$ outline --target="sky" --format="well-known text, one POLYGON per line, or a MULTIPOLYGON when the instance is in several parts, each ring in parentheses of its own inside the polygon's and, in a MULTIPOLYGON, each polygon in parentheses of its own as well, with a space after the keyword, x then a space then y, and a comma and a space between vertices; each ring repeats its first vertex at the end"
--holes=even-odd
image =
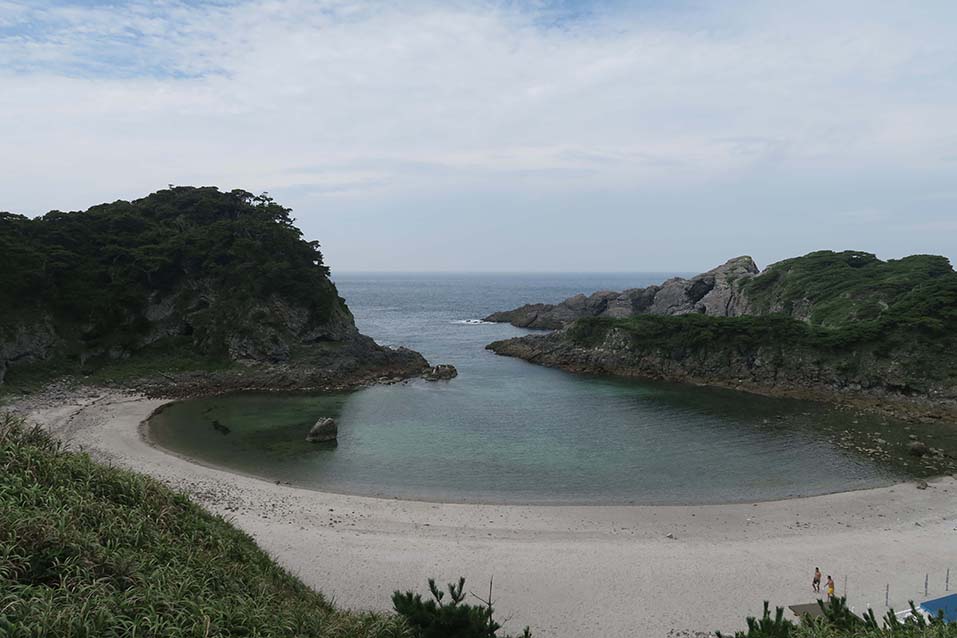
POLYGON ((32 215, 142 196, 171 184, 265 191, 290 208, 307 238, 319 240, 332 271, 699 271, 747 253, 761 265, 820 249, 864 249, 886 259, 927 252, 957 258, 957 2, 944 1, 646 1, 642 2, 279 0, 185 2, 0 0, 0 210, 32 215))

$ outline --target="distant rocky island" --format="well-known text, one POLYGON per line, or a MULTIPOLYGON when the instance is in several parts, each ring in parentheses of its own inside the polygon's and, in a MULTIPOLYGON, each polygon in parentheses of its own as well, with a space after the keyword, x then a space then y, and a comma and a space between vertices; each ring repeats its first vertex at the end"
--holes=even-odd
POLYGON ((609 374, 722 386, 775 395, 834 400, 875 408, 904 417, 957 420, 957 274, 944 256, 919 255, 884 262, 870 253, 821 251, 773 264, 760 272, 750 257, 738 257, 715 269, 689 279, 676 278, 648 288, 580 295, 556 304, 534 304, 490 315, 488 321, 506 321, 521 327, 551 329, 555 332, 497 341, 486 347, 497 353, 576 372, 609 374))
POLYGON ((351 387, 372 381, 422 375, 431 369, 423 357, 412 350, 385 348, 358 332, 350 310, 332 283, 317 242, 304 241, 288 210, 268 197, 239 190, 222 192, 215 188, 174 187, 137 200, 98 205, 80 213, 53 211, 35 219, 0 212, 0 385, 26 387, 60 376, 87 377, 98 383, 116 380, 129 387, 169 394, 202 394, 237 389, 326 389, 351 387))

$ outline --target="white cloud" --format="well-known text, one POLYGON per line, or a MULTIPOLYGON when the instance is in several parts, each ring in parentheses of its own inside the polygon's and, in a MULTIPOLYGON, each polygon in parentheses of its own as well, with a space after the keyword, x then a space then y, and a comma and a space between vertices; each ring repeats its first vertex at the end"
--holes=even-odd
POLYGON ((53 207, 78 208, 106 199, 134 196, 167 183, 207 183, 267 190, 299 188, 333 199, 394 196, 438 190, 524 189, 561 194, 582 189, 620 191, 667 186, 680 189, 772 171, 803 176, 843 171, 953 174, 957 140, 956 15, 950 4, 812 3, 735 3, 677 10, 610 9, 555 22, 548 6, 517 8, 514 4, 275 0, 206 4, 133 2, 126 6, 33 5, 0 0, 0 171, 3 181, 1 208, 37 213, 53 207))

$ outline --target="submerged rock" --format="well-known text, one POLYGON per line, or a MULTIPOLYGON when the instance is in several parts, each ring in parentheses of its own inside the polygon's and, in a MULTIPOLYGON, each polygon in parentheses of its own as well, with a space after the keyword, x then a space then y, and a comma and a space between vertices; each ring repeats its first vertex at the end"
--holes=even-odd
POLYGON ((224 435, 228 435, 231 431, 229 427, 222 423, 218 420, 214 419, 212 422, 212 427, 217 431, 224 435))
POLYGON ((429 381, 449 380, 457 376, 457 370, 453 365, 447 364, 441 364, 433 367, 423 375, 423 378, 429 381))
POLYGON ((908 451, 912 456, 921 457, 925 456, 930 451, 928 446, 924 443, 916 440, 909 443, 907 447, 908 451))
POLYGON ((316 421, 306 436, 306 440, 310 442, 323 442, 336 441, 338 429, 335 420, 327 417, 323 417, 316 421))

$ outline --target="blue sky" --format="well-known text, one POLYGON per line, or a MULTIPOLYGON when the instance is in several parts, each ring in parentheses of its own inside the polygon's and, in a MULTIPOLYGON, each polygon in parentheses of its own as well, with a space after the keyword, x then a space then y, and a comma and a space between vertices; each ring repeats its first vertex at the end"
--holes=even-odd
POLYGON ((266 191, 293 209, 306 235, 321 240, 328 262, 337 270, 487 270, 604 271, 705 269, 738 254, 752 254, 760 264, 822 248, 870 250, 887 259, 921 251, 957 257, 957 6, 951 2, 545 2, 404 2, 269 0, 192 2, 0 1, 0 209, 32 215, 140 196, 171 183, 266 191))

